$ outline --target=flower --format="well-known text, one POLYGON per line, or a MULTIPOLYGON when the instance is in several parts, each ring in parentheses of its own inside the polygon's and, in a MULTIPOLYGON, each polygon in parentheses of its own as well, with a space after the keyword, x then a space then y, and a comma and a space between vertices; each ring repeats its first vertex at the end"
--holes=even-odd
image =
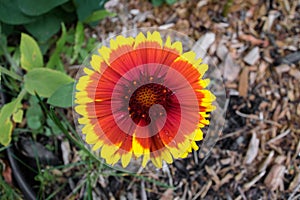
POLYGON ((209 83, 209 79, 201 79, 208 68, 207 64, 201 64, 202 60, 196 58, 195 52, 191 51, 182 53, 182 45, 180 41, 172 42, 169 35, 164 42, 160 33, 155 31, 144 35, 141 31, 135 38, 131 37, 117 36, 115 40, 111 38, 109 47, 103 45, 98 51, 99 55, 92 55, 89 66, 83 68, 85 75, 81 76, 76 84, 75 101, 75 111, 81 116, 77 119, 82 128, 82 133, 86 135, 85 141, 93 146, 92 150, 100 150, 100 157, 104 158, 107 164, 113 165, 120 161, 123 167, 127 167, 132 158, 141 158, 141 163, 144 168, 150 159, 156 167, 161 168, 163 160, 168 163, 172 163, 174 159, 187 157, 188 153, 199 148, 196 142, 202 140, 203 136, 201 128, 209 124, 209 112, 214 110, 213 102, 215 97, 206 87, 209 83))

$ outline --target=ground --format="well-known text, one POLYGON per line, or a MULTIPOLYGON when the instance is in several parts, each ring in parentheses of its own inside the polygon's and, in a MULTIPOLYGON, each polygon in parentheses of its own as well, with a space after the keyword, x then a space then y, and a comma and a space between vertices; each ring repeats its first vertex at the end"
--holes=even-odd
MULTIPOLYGON (((213 0, 187 1, 179 1, 172 5, 165 4, 155 8, 149 1, 121 0, 112 0, 105 7, 118 15, 103 20, 94 28, 86 27, 85 32, 86 37, 95 37, 100 41, 126 30, 144 27, 154 27, 162 29, 172 29, 187 35, 196 41, 201 38, 205 37, 204 43, 211 62, 221 70, 226 89, 227 99, 225 103, 227 109, 225 123, 222 135, 218 138, 208 157, 204 159, 200 152, 193 152, 188 158, 176 161, 162 170, 154 170, 147 169, 139 171, 139 175, 143 175, 153 181, 116 172, 104 171, 100 173, 96 169, 92 175, 99 177, 93 183, 93 197, 104 199, 256 199, 300 199, 300 64, 300 36, 300 2, 296 0, 270 0, 266 1, 254 0, 217 1, 213 0)), ((61 183, 68 182, 70 188, 61 193, 66 199, 83 197, 85 188, 78 189, 76 195, 71 192, 80 185, 88 174, 80 174, 79 167, 73 166, 67 170, 55 171, 62 177, 56 182, 61 183)), ((66 158, 69 163, 75 163, 84 157, 66 140, 63 146, 73 155, 66 158)))

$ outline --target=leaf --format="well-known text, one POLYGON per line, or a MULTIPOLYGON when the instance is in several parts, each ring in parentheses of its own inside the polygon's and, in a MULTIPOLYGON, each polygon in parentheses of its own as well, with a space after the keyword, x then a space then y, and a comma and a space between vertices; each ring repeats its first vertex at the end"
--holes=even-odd
POLYGON ((169 5, 171 5, 177 2, 177 0, 166 0, 166 3, 169 5))
POLYGON ((65 85, 63 85, 56 90, 48 100, 47 103, 51 104, 51 105, 64 108, 71 107, 72 105, 72 98, 74 83, 72 82, 65 85))
POLYGON ((76 7, 76 11, 78 18, 79 21, 84 21, 87 17, 91 15, 92 12, 96 10, 103 9, 103 7, 104 3, 108 0, 74 0, 74 3, 76 7))
POLYGON ((109 11, 102 9, 104 10, 99 10, 95 11, 83 21, 86 23, 89 23, 101 20, 107 17, 111 17, 116 16, 116 13, 107 12, 109 11))
POLYGON ((40 128, 42 126, 43 114, 42 110, 38 102, 38 100, 35 96, 31 96, 29 101, 30 105, 30 106, 27 110, 26 114, 27 124, 31 129, 36 130, 40 128))
POLYGON ((24 14, 32 16, 37 16, 46 13, 52 9, 68 1, 69 0, 53 0, 49 1, 45 0, 18 0, 18 6, 24 14))
MULTIPOLYGON (((13 112, 13 121, 17 123, 21 123, 23 119, 23 110, 22 109, 18 109, 14 114, 13 112)), ((21 104, 20 104, 21 106, 23 105, 21 104)))
POLYGON ((80 22, 78 22, 76 27, 75 36, 75 40, 74 51, 73 56, 70 62, 70 64, 73 64, 76 60, 78 57, 79 52, 83 44, 84 40, 84 28, 82 23, 80 22))
POLYGON ((4 22, 8 24, 17 25, 29 23, 34 21, 36 19, 33 17, 31 17, 21 12, 21 11, 18 6, 18 0, 8 0, 4 1, 1 1, 0 6, 0 21, 4 22))
POLYGON ((155 6, 159 6, 163 4, 164 0, 151 0, 152 5, 155 6))
POLYGON ((70 83, 74 81, 72 78, 61 72, 55 70, 44 68, 37 68, 39 69, 34 69, 28 72, 24 77, 24 83, 25 88, 30 94, 35 95, 35 92, 39 95, 43 97, 49 97, 60 87, 65 84, 66 84, 70 83))
POLYGON ((11 139, 12 129, 13 131, 13 126, 12 122, 8 119, 6 120, 4 121, 6 122, 1 123, 0 126, 1 133, 0 142, 2 145, 6 146, 10 143, 11 139))
POLYGON ((41 16, 35 21, 31 23, 27 24, 24 25, 24 26, 28 32, 34 36, 37 40, 41 42, 45 42, 60 30, 60 24, 62 20, 59 16, 57 16, 55 12, 51 12, 41 16))
POLYGON ((25 92, 21 92, 18 97, 18 98, 15 99, 8 103, 3 106, 0 112, 0 124, 4 122, 12 116, 12 114, 16 112, 19 107, 20 109, 20 103, 22 99, 25 94, 25 92))
POLYGON ((47 64, 46 63, 46 68, 48 68, 55 69, 58 64, 59 66, 60 58, 60 54, 62 51, 66 42, 66 40, 67 34, 65 25, 63 23, 61 24, 62 30, 62 34, 58 41, 56 42, 56 46, 55 50, 51 56, 47 64))
POLYGON ((20 92, 17 98, 8 103, 3 106, 0 112, 0 131, 1 136, 0 139, 0 143, 6 146, 10 143, 11 139, 12 129, 13 131, 13 125, 11 121, 10 120, 11 116, 15 113, 20 106, 22 98, 23 98, 26 92, 24 90, 20 92))
POLYGON ((38 68, 43 67, 43 59, 42 54, 40 50, 38 45, 34 39, 28 35, 24 33, 22 33, 21 38, 20 50, 21 52, 21 67, 26 70, 29 71, 35 68, 38 68))

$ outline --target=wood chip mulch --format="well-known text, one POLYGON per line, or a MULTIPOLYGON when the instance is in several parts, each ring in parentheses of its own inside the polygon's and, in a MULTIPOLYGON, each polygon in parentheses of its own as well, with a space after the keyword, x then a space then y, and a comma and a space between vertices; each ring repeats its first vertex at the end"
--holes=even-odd
POLYGON ((165 5, 158 7, 154 7, 147 1, 126 1, 110 0, 107 8, 119 14, 115 17, 103 20, 96 28, 95 34, 101 40, 124 30, 142 27, 156 27, 172 29, 183 33, 196 40, 204 36, 210 42, 207 51, 222 72, 228 96, 229 102, 223 134, 218 140, 209 157, 202 165, 196 164, 195 156, 199 158, 198 151, 186 159, 177 161, 162 171, 152 172, 147 170, 142 173, 155 180, 174 186, 171 190, 146 181, 134 180, 126 181, 113 177, 103 180, 102 186, 106 186, 107 194, 105 198, 118 199, 209 199, 300 199, 300 64, 300 2, 296 0, 269 1, 253 0, 234 0, 231 6, 229 1, 180 1, 171 6, 165 5), (117 183, 119 187, 107 187, 113 183, 117 183))

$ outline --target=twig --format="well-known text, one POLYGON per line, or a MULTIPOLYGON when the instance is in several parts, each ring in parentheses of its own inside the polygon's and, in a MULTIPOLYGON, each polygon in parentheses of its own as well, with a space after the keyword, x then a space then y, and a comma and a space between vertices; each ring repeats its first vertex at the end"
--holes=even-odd
POLYGON ((227 134, 219 138, 218 141, 220 141, 227 138, 240 134, 246 131, 247 128, 245 127, 243 128, 238 130, 227 134))
POLYGON ((240 111, 236 110, 236 114, 242 117, 251 119, 265 122, 266 123, 274 125, 278 127, 282 127, 281 126, 280 124, 276 122, 271 120, 261 119, 256 115, 250 114, 241 113, 240 111))
POLYGON ((271 143, 275 141, 284 137, 289 134, 291 130, 289 129, 287 129, 287 130, 280 134, 274 138, 273 138, 267 142, 267 144, 271 143))

